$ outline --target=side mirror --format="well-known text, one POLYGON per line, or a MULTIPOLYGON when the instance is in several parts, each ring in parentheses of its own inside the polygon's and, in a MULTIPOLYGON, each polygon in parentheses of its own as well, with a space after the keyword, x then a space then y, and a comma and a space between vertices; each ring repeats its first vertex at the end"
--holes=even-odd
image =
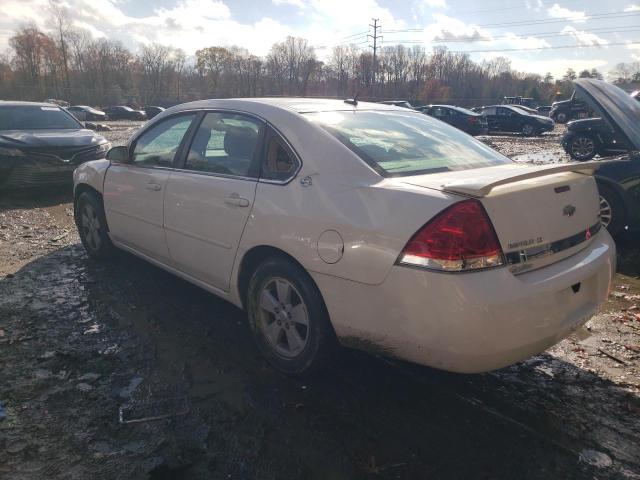
POLYGON ((127 146, 117 146, 112 148, 107 152, 106 159, 107 159, 113 162, 120 163, 124 163, 128 162, 129 158, 129 154, 127 146))

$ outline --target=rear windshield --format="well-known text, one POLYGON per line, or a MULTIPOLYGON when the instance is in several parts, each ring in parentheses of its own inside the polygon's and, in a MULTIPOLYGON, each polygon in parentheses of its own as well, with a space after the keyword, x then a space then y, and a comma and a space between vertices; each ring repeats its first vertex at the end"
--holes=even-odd
POLYGON ((32 130, 55 129, 78 129, 82 127, 71 115, 65 112, 61 108, 54 106, 17 106, 0 106, 0 130, 32 130))
POLYGON ((510 160, 469 135, 457 129, 424 114, 411 112, 385 111, 338 111, 305 114, 309 119, 321 126, 354 152, 381 175, 386 177, 403 176, 478 168, 510 163, 510 160))

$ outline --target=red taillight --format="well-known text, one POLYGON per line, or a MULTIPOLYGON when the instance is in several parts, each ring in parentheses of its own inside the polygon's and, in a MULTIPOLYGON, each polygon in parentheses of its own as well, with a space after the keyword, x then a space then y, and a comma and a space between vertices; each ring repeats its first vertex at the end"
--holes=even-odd
POLYGON ((503 253, 495 232, 486 212, 480 202, 476 200, 465 200, 448 207, 433 218, 412 237, 403 250, 398 259, 399 264, 415 266, 445 271, 464 271, 498 266, 503 264, 503 253))

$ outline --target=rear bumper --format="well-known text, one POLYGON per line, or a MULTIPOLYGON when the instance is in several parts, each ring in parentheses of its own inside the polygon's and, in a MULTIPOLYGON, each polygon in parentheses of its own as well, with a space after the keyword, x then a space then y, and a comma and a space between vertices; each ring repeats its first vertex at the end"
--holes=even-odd
POLYGON ((335 329, 343 344, 392 356, 441 369, 463 373, 476 373, 502 368, 538 353, 557 343, 590 318, 607 298, 612 277, 615 271, 615 246, 608 233, 602 229, 585 249, 568 258, 538 270, 515 276, 506 267, 465 274, 446 274, 394 265, 383 283, 376 286, 367 285, 318 274, 312 274, 324 297, 335 329))

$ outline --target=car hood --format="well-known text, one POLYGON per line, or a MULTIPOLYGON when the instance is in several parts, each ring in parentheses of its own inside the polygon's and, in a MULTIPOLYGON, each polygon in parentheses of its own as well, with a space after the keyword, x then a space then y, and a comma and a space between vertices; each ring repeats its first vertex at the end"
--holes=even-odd
POLYGON ((84 129, 73 130, 65 129, 63 130, 44 130, 22 131, 23 130, 0 131, 0 146, 35 148, 42 147, 78 147, 96 145, 106 142, 105 138, 90 130, 84 129))
POLYGON ((573 81, 582 98, 622 137, 626 139, 633 148, 640 150, 640 104, 620 88, 604 81, 592 79, 578 79, 573 81))

